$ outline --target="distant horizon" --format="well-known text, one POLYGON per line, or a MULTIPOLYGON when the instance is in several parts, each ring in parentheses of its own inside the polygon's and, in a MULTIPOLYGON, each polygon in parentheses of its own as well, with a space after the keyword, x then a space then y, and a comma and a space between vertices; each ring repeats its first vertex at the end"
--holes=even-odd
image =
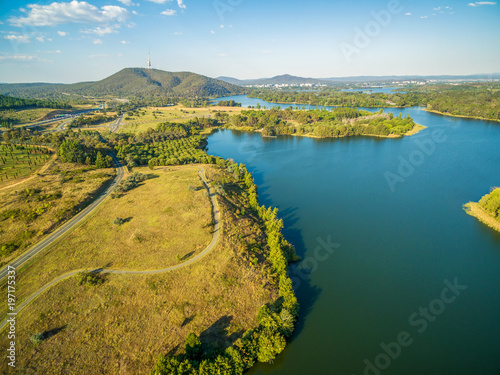
MULTIPOLYGON (((284 76, 290 76, 299 78, 319 80, 328 79, 365 78, 363 77, 378 78, 388 78, 395 77, 393 78, 403 77, 426 78, 448 76, 457 77, 480 76, 500 76, 500 72, 486 73, 447 74, 431 74, 427 75, 423 74, 379 75, 372 75, 368 74, 352 76, 325 76, 321 77, 305 76, 299 76, 288 73, 279 74, 271 76, 254 78, 242 78, 227 75, 211 76, 192 71, 184 70, 178 70, 174 71, 161 69, 152 67, 151 70, 158 70, 173 73, 180 73, 184 72, 198 74, 209 78, 218 79, 221 77, 226 78, 236 79, 240 81, 263 80, 284 76)), ((73 84, 87 82, 96 82, 107 78, 125 69, 147 69, 147 67, 136 66, 132 67, 125 67, 103 77, 94 79, 90 79, 68 82, 31 81, 19 82, 12 82, 0 81, 0 84, 73 84)))

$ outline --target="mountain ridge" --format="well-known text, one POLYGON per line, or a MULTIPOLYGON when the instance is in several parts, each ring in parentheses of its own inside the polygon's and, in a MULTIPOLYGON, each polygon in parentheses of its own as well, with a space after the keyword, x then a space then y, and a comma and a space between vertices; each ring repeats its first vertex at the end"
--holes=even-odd
POLYGON ((220 80, 189 72, 169 72, 155 69, 135 68, 125 68, 99 81, 82 82, 71 84, 30 83, 20 84, 0 84, 0 94, 22 97, 35 98, 44 98, 56 95, 71 95, 104 97, 111 96, 123 98, 128 97, 217 97, 234 95, 244 93, 244 88, 220 80))

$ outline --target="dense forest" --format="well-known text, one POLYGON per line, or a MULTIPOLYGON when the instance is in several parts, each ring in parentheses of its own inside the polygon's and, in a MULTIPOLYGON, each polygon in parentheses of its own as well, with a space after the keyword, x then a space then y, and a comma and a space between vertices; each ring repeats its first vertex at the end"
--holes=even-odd
POLYGON ((500 120, 500 83, 473 83, 475 84, 446 85, 426 85, 422 87, 414 87, 405 91, 397 92, 392 94, 384 93, 347 92, 336 89, 327 89, 317 92, 291 91, 273 91, 269 90, 255 91, 249 96, 277 103, 290 103, 302 105, 375 108, 380 107, 399 107, 422 106, 429 110, 439 112, 447 115, 500 120))
POLYGON ((60 102, 43 100, 33 99, 27 99, 17 98, 0 94, 0 110, 15 109, 23 109, 32 107, 45 108, 51 108, 64 109, 71 108, 70 104, 60 102))
POLYGON ((341 137, 361 135, 396 136, 401 136, 415 127, 413 120, 409 116, 403 117, 395 117, 392 113, 386 114, 382 110, 376 113, 350 108, 338 108, 333 111, 318 110, 306 111, 296 111, 289 108, 285 110, 274 109, 265 111, 244 111, 240 114, 227 118, 222 114, 216 115, 216 119, 221 117, 231 127, 239 128, 246 127, 254 130, 261 129, 263 135, 267 136, 286 135, 307 135, 324 138, 329 137, 341 137))

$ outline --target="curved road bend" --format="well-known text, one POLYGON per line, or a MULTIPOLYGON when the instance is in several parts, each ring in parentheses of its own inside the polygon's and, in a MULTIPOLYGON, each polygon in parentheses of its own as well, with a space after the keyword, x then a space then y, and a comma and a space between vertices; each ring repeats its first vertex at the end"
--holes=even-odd
POLYGON ((32 258, 44 249, 55 242, 64 235, 72 230, 77 225, 80 223, 104 201, 111 193, 117 184, 121 182, 124 176, 124 167, 114 154, 111 154, 117 171, 116 177, 110 186, 95 200, 84 209, 63 225, 54 232, 38 243, 8 265, 4 267, 0 270, 0 280, 7 276, 9 265, 17 269, 20 266, 32 258))
MULTIPOLYGON (((214 248, 218 240, 220 229, 220 213, 214 191, 209 187, 205 177, 205 170, 202 168, 199 173, 203 183, 209 193, 212 208, 214 223, 214 228, 212 241, 210 243, 202 252, 190 260, 180 264, 170 267, 164 269, 145 271, 114 270, 108 269, 100 269, 94 270, 91 272, 110 274, 146 275, 164 273, 183 268, 199 260, 214 248)), ((86 269, 79 269, 81 270, 72 271, 53 280, 31 295, 16 308, 16 310, 8 315, 15 315, 20 312, 23 308, 52 286, 65 279, 75 275, 83 271, 89 271, 86 269)), ((7 318, 5 318, 0 325, 0 330, 4 328, 7 323, 7 318)))

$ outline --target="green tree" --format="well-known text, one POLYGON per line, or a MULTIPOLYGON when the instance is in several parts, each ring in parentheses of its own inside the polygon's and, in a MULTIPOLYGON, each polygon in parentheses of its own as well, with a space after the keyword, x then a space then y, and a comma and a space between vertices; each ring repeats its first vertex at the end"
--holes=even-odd
POLYGON ((186 356, 190 359, 195 361, 199 359, 202 353, 202 344, 200 340, 197 335, 193 333, 189 333, 185 341, 185 346, 186 356))

